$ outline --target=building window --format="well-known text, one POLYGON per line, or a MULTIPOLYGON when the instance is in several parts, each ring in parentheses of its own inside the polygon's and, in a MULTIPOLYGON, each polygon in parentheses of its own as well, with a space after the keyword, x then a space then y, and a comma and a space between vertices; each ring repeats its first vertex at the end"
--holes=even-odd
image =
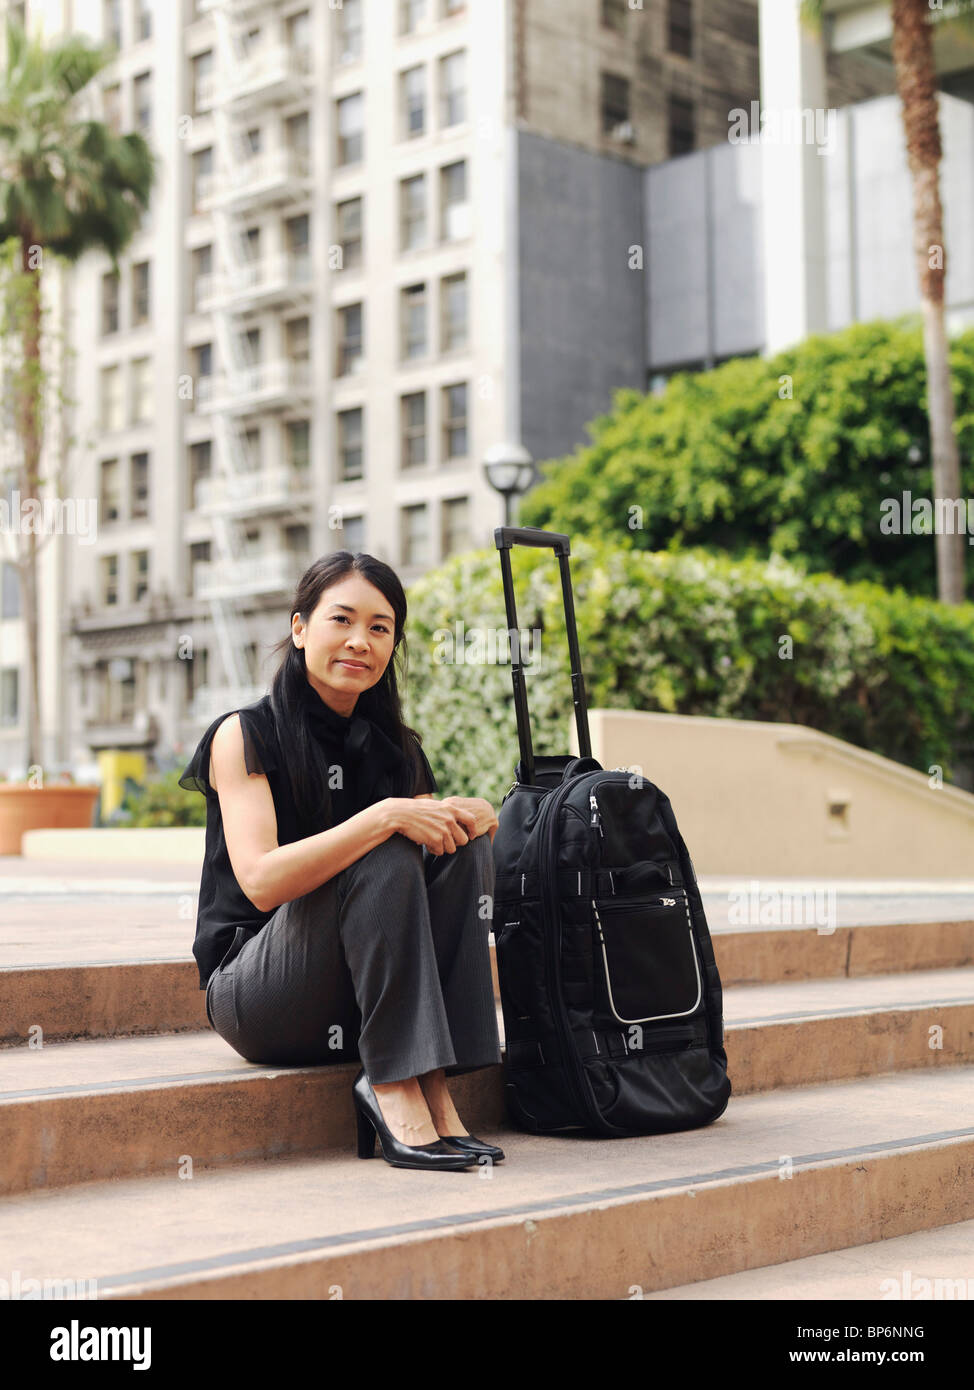
POLYGON ((694 107, 692 102, 671 94, 668 100, 668 141, 669 157, 675 157, 692 151, 695 147, 694 107))
POLYGON ((19 720, 19 672, 17 668, 5 668, 0 671, 0 723, 5 727, 17 726, 19 720))
POLYGON ((131 322, 133 327, 149 322, 151 308, 150 301, 150 264, 146 261, 132 266, 132 315, 131 322))
POLYGON ((252 226, 242 230, 238 234, 239 254, 242 262, 248 266, 257 265, 260 259, 261 241, 260 226, 252 226))
MULTIPOLYGON (((359 61, 363 53, 363 40, 361 0, 344 0, 341 8, 337 11, 337 19, 338 30, 333 50, 336 64, 343 65, 359 61)), ((333 9, 332 16, 336 13, 333 9)))
POLYGON ((363 411, 361 407, 338 412, 338 481, 360 480, 363 476, 363 411))
POLYGON ((149 518, 149 452, 141 452, 130 456, 130 490, 131 506, 130 517, 134 520, 144 520, 149 518))
POLYGON ((187 576, 187 593, 192 596, 198 593, 202 587, 201 581, 211 562, 211 542, 207 540, 194 543, 189 546, 189 568, 187 576))
POLYGON ((286 356, 290 361, 308 361, 310 357, 310 320, 307 315, 284 322, 286 356))
POLYGON ((96 717, 99 722, 107 724, 128 722, 133 717, 137 703, 136 681, 137 665, 131 657, 115 657, 97 662, 94 673, 97 692, 96 707, 96 717))
POLYGON ((131 553, 131 602, 137 603, 147 596, 149 588, 149 552, 144 550, 131 553))
POLYGON ((211 194, 213 182, 213 147, 208 147, 194 153, 192 157, 192 181, 193 213, 200 212, 205 201, 211 194))
MULTIPOLYGON (((287 45, 293 53, 304 54, 310 53, 312 39, 310 10, 305 10, 289 16, 286 21, 286 35, 287 45)), ((352 4, 357 4, 357 0, 344 0, 344 7, 348 8, 352 4)))
POLYGON ((465 497, 443 500, 441 515, 441 555, 444 560, 450 555, 471 548, 472 543, 469 514, 469 499, 465 497))
POLYGON ((467 170, 466 161, 462 160, 443 167, 440 172, 440 196, 441 214, 440 237, 442 241, 454 241, 470 235, 469 205, 467 201, 467 170))
POLYGON ((362 265, 362 198, 358 197, 336 205, 336 230, 337 242, 341 250, 341 269, 348 269, 362 265))
POLYGON ((193 249, 191 253, 191 298, 193 312, 199 312, 201 303, 212 293, 213 257, 212 243, 193 249))
POLYGON ((613 30, 620 34, 625 34, 627 4, 627 0, 601 0, 601 9, 600 18, 602 26, 613 30))
POLYGON ((103 28, 105 41, 120 49, 122 45, 122 12, 121 0, 103 0, 103 28))
POLYGON ((337 312, 338 321, 336 375, 341 376, 354 374, 364 368, 363 341, 363 305, 358 303, 339 308, 337 312))
POLYGON ((353 555, 365 550, 365 520, 360 514, 356 516, 341 518, 342 548, 349 550, 353 555))
POLYGON ((427 0, 399 0, 399 32, 402 37, 414 33, 426 16, 427 0))
POLYGON ((121 94, 121 84, 115 83, 104 88, 102 93, 103 101, 103 120, 115 134, 121 133, 122 123, 121 94))
MULTIPOLYGON (((207 687, 209 682, 209 653, 206 647, 195 647, 192 656, 182 662, 185 672, 185 696, 187 708, 191 706, 199 692, 207 687)), ((195 561, 209 560, 209 542, 203 542, 190 546, 190 575, 195 561), (207 549, 205 557, 200 552, 203 548, 207 549)))
POLYGON ((143 41, 149 39, 152 34, 152 15, 151 0, 136 0, 135 33, 136 41, 143 41))
POLYGON ((419 174, 400 181, 400 250, 407 251, 425 245, 427 237, 426 218, 426 174, 419 174))
POLYGON ((102 287, 102 336, 117 332, 119 328, 119 298, 120 278, 117 272, 109 272, 102 275, 101 283, 102 287))
POLYGON ((100 601, 104 606, 118 605, 118 558, 116 554, 100 557, 100 601))
POLYGON ((363 122, 364 118, 363 97, 361 93, 356 93, 340 99, 336 102, 337 112, 336 122, 337 142, 336 163, 340 166, 361 162, 364 156, 364 135, 363 122))
POLYGON ((285 144, 288 149, 296 154, 305 155, 311 154, 311 132, 309 112, 304 111, 288 117, 285 123, 285 144))
POLYGON ((286 220, 284 224, 285 234, 285 242, 291 262, 291 273, 303 280, 311 280, 310 233, 310 215, 305 213, 286 220))
POLYGON ((466 118, 466 54, 462 50, 442 57, 439 64, 440 126, 445 128, 464 122, 466 118))
POLYGON ((466 459, 468 454, 468 392, 466 382, 445 386, 442 393, 442 429, 443 435, 442 458, 447 461, 466 459))
POLYGON ((102 429, 106 432, 112 432, 124 428, 124 405, 122 371, 119 364, 101 369, 101 403, 102 429))
POLYGON ((141 132, 146 133, 150 131, 152 122, 152 74, 148 72, 136 76, 133 82, 135 114, 136 125, 141 132))
POLYGON ((237 436, 237 442, 240 453, 243 472, 260 472, 262 458, 261 437, 261 430, 258 426, 245 430, 242 435, 237 436))
POLYGON ((427 505, 423 503, 401 508, 401 544, 402 564, 407 565, 428 565, 431 558, 429 552, 429 518, 427 505))
POLYGON ((208 440, 193 443, 189 449, 189 477, 191 504, 193 508, 198 507, 197 485, 201 480, 210 478, 212 473, 212 443, 208 440))
POLYGON ((629 83, 627 79, 615 74, 603 72, 601 76, 601 100, 602 134, 612 135, 619 126, 626 126, 630 121, 629 83))
POLYGON ((21 617, 20 587, 18 570, 14 564, 4 561, 0 566, 0 574, 2 578, 0 582, 0 616, 4 619, 21 617))
POLYGON ((210 401, 213 393, 213 343, 203 343, 191 349, 191 358, 193 366, 192 374, 194 381, 196 399, 200 401, 210 401))
POLYGON ((192 75, 192 114, 197 115, 211 108, 214 95, 214 51, 210 49, 193 56, 191 61, 192 75))
POLYGON ((151 357, 144 357, 131 361, 131 423, 134 425, 152 422, 154 415, 153 405, 154 377, 151 357))
POLYGON ((425 464, 427 459, 426 438, 426 395, 424 391, 403 396, 401 402, 401 468, 404 470, 425 464))
POLYGON ((668 47, 670 52, 688 57, 692 57, 692 0, 669 0, 668 27, 668 47))
POLYGON ((428 353, 427 330, 427 292, 425 283, 420 283, 402 288, 400 292, 400 356, 403 361, 423 357, 428 353))
POLYGON ((425 67, 420 65, 400 73, 400 116, 401 138, 406 139, 417 138, 425 133, 425 67))
POLYGON ((296 577, 306 569, 310 560, 310 527, 304 523, 294 524, 283 527, 285 548, 292 562, 291 568, 296 577))
POLYGON ((310 467, 311 445, 310 440, 310 421, 306 420, 286 421, 285 430, 285 454, 289 468, 305 471, 310 467))
POLYGON ((443 279, 441 283, 441 352, 457 351, 468 347, 468 293, 467 276, 465 271, 443 279))
POLYGON ((237 344, 238 360, 247 368, 259 366, 262 362, 261 330, 259 326, 255 326, 239 330, 237 334, 237 344))
POLYGON ((462 383, 452 386, 443 386, 443 459, 449 460, 467 458, 467 384, 462 383))
POLYGON ((100 465, 100 488, 99 511, 101 517, 107 522, 120 520, 122 506, 120 490, 119 462, 116 458, 102 461, 100 465))

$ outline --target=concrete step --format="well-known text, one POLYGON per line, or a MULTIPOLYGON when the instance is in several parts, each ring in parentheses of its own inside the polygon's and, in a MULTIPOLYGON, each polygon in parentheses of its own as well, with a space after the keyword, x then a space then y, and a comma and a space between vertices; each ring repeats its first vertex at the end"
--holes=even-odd
MULTIPOLYGON (((4 1049, 0 1109, 10 1140, 0 1155, 0 1190, 6 1192, 164 1170, 184 1151, 209 1164, 340 1147, 352 1131, 353 1117, 346 1091, 357 1065, 263 1066, 244 1060, 207 1026, 207 1030, 155 1036, 70 1041, 4 1049)), ((891 977, 734 988, 725 992, 725 1043, 734 1098, 761 1091, 902 1070, 947 1071, 974 1060, 974 969, 891 977)), ((458 1107, 471 1131, 504 1120, 503 1068, 499 1066, 454 1079, 458 1107)), ((498 1025, 503 1039, 503 1017, 498 1007, 498 1025)))
MULTIPOLYGON (((186 894, 124 897, 73 894, 66 897, 4 899, 0 937, 0 1045, 22 1042, 38 1024, 47 1039, 136 1035, 208 1027, 191 943, 197 900, 186 894)), ((837 929, 833 935, 821 935, 813 928, 761 928, 713 931, 714 950, 725 989, 736 985, 822 979, 850 979, 871 976, 974 966, 974 919, 969 921, 877 923, 837 929)), ((499 998, 495 955, 490 947, 495 997, 499 998)))
MULTIPOLYGON (((507 1156, 502 1164, 447 1175, 411 1172, 355 1158, 349 1100, 344 1152, 227 1167, 206 1167, 190 1126, 174 1135, 166 1173, 25 1194, 4 1202, 4 1263, 20 1280, 92 1279, 101 1299, 626 1299, 936 1228, 974 1220, 974 1067, 946 1069, 935 1080, 917 1072, 738 1098, 713 1125, 685 1133, 611 1141, 580 1137, 535 1137, 486 1126, 482 1137, 501 1141, 507 1156)), ((289 1129, 307 1129, 322 1097, 309 1095, 289 1116, 289 1129)))
POLYGON ((964 1221, 928 1230, 704 1280, 644 1295, 647 1299, 659 1301, 717 1301, 904 1300, 957 1299, 974 1301, 974 1221, 964 1221))

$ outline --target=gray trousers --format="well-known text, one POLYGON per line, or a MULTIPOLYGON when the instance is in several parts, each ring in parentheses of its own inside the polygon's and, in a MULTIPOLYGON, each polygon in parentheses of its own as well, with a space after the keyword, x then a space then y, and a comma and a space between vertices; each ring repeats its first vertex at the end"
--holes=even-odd
POLYGON ((494 865, 490 836, 483 834, 439 857, 397 832, 334 877, 302 897, 281 904, 261 930, 213 973, 206 989, 207 1016, 215 1030, 246 1060, 268 1064, 317 1064, 360 1060, 370 1082, 389 1083, 441 1068, 450 1076, 501 1063, 488 943, 494 888, 494 865))

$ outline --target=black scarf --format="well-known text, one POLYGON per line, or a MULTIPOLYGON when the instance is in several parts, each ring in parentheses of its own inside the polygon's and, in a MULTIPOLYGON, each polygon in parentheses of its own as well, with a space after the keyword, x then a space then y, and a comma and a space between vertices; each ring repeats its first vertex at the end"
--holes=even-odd
POLYGON ((307 680, 303 692, 303 702, 312 735, 324 752, 326 765, 329 769, 337 765, 342 769, 342 787, 329 789, 326 781, 326 807, 330 824, 336 823, 331 807, 336 803, 345 818, 387 796, 396 795, 396 788, 401 785, 406 758, 402 750, 367 716, 354 713, 350 716, 343 716, 326 704, 307 680))

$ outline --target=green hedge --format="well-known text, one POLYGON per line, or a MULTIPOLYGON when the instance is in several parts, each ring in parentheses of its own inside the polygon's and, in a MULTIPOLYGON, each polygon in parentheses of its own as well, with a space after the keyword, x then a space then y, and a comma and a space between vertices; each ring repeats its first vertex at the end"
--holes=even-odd
MULTIPOLYGON (((627 388, 615 392, 613 410, 590 423, 591 445, 540 466, 544 479, 520 502, 520 523, 649 551, 699 546, 740 557, 780 554, 808 572, 830 572, 850 582, 868 580, 932 597, 936 595, 934 540, 929 535, 884 536, 879 530, 883 498, 932 497, 922 335, 917 319, 908 316, 893 322, 859 323, 835 334, 814 336, 770 358, 738 358, 706 373, 675 375, 658 396, 627 388)), ((950 354, 964 497, 974 497, 974 329, 952 340, 950 354)))
POLYGON ((157 827, 206 826, 206 800, 197 792, 187 791, 177 785, 183 768, 183 764, 162 776, 147 782, 143 787, 126 795, 116 813, 111 819, 111 824, 121 827, 157 827))
MULTIPOLYGON (((849 585, 829 576, 807 576, 780 559, 736 561, 697 549, 674 553, 628 550, 573 537, 570 564, 588 706, 799 723, 823 731, 922 771, 941 766, 945 781, 974 786, 974 603, 953 607, 868 583, 849 585), (784 636, 792 638, 792 657, 782 658, 784 636)), ((510 668, 502 645, 507 626, 497 551, 466 551, 420 578, 409 589, 405 717, 422 735, 441 795, 485 796, 497 808, 510 785, 519 756, 510 668), (458 661, 457 623, 466 656, 478 634, 501 636, 502 661, 458 661)), ((535 753, 566 754, 572 718, 571 690, 559 571, 552 551, 514 549, 512 559, 519 628, 541 631, 539 663, 525 670, 535 753)), ((131 825, 203 825, 204 798, 177 787, 178 768, 123 803, 131 825)))
MULTIPOLYGON (((571 561, 578 631, 589 706, 803 723, 925 772, 939 764, 945 780, 968 786, 974 761, 974 604, 952 607, 871 584, 847 585, 829 576, 806 576, 783 561, 735 561, 698 550, 675 553, 620 550, 573 537, 571 561), (792 659, 780 657, 783 636, 792 638, 792 659)), ((420 731, 442 794, 483 795, 499 806, 519 756, 509 664, 444 662, 436 635, 462 620, 468 643, 473 629, 507 630, 497 550, 462 554, 416 581, 409 591, 407 721, 420 731)), ((535 753, 567 753, 572 711, 567 646, 557 562, 550 551, 512 551, 519 629, 541 628, 541 662, 525 674, 535 753)))

